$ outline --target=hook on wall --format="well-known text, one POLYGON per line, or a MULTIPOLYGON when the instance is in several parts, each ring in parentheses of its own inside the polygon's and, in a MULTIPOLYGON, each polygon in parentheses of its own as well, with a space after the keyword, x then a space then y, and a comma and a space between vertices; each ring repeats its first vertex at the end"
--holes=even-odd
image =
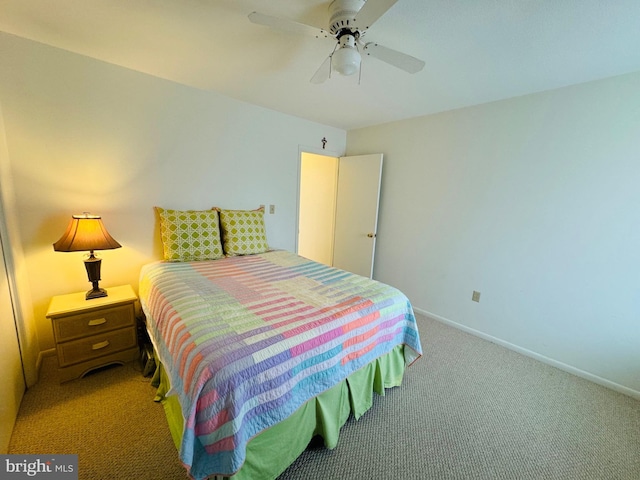
POLYGON ((327 141, 326 137, 323 137, 321 141, 322 143, 322 148, 325 149, 327 142, 327 141))

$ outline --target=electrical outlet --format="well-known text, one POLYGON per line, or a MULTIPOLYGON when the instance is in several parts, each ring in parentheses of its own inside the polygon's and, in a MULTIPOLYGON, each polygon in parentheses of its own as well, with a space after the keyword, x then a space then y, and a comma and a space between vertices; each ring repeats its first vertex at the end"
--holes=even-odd
POLYGON ((269 213, 271 214, 275 214, 275 205, 271 204, 269 207, 269 213))
POLYGON ((476 291, 473 291, 472 296, 472 301, 479 302, 480 300, 480 292, 476 291))

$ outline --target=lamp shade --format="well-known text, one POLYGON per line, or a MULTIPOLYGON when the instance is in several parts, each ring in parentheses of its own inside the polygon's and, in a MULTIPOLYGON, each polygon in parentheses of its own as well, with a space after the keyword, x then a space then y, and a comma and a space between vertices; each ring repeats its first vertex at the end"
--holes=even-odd
POLYGON ((63 252, 86 251, 102 250, 120 248, 121 246, 107 231, 102 221, 100 216, 86 214, 81 215, 73 215, 71 220, 65 232, 59 240, 53 244, 54 250, 63 252))

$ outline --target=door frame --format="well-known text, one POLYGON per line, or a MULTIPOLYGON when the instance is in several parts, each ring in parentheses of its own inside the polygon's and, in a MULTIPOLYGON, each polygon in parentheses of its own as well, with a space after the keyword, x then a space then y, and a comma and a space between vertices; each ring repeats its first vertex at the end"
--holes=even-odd
POLYGON ((304 153, 337 158, 345 155, 335 151, 302 145, 299 145, 298 151, 297 172, 296 201, 295 224, 295 252, 298 253, 299 234, 300 224, 299 220, 300 210, 301 179, 302 157, 304 153))

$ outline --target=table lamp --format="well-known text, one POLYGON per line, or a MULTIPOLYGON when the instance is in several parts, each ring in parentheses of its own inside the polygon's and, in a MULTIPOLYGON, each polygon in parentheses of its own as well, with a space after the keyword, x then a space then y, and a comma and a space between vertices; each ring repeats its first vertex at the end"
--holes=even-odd
POLYGON ((86 300, 107 296, 107 290, 99 288, 101 260, 94 255, 94 250, 102 250, 120 248, 121 246, 107 231, 102 221, 100 216, 84 213, 81 215, 73 215, 66 231, 60 239, 53 244, 54 250, 63 252, 90 251, 88 258, 84 260, 89 282, 93 284, 93 288, 86 293, 86 300))

